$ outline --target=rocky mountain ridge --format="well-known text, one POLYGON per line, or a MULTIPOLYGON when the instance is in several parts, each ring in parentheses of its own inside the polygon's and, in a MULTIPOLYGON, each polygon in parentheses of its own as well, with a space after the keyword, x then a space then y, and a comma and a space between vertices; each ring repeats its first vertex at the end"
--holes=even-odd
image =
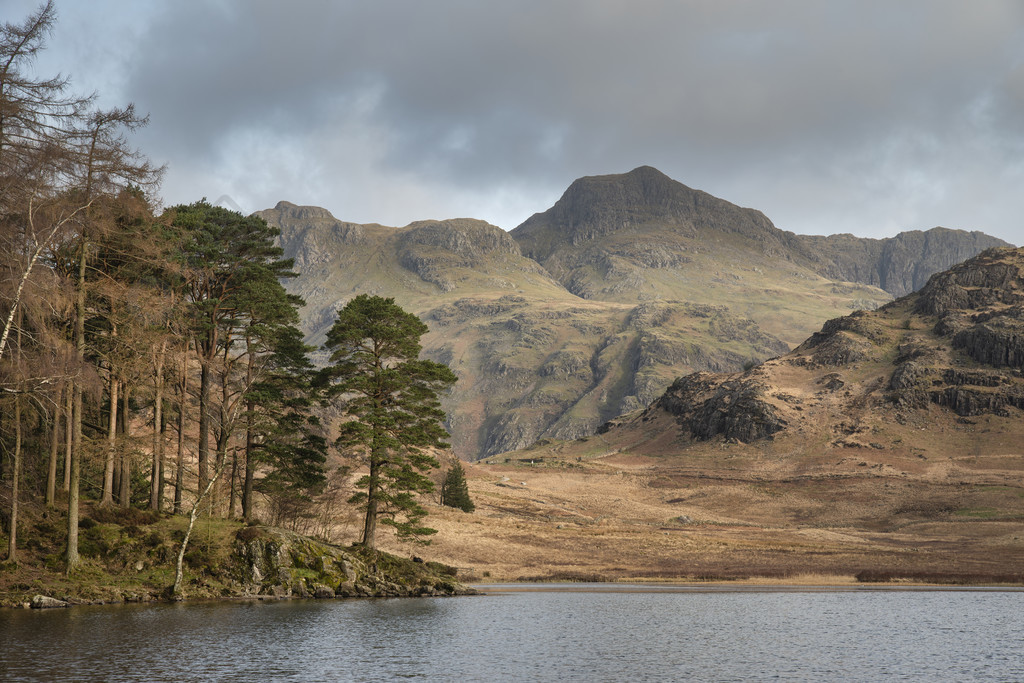
POLYGON ((651 403, 678 377, 694 371, 730 371, 788 351, 835 313, 879 306, 891 297, 873 285, 826 278, 819 271, 840 267, 793 234, 776 229, 764 215, 688 188, 645 166, 627 174, 579 179, 551 210, 533 217, 511 233, 475 219, 417 222, 401 228, 340 222, 324 209, 282 203, 258 214, 282 230, 280 243, 301 275, 286 286, 306 299, 302 323, 312 343, 320 343, 338 308, 359 292, 388 296, 426 321, 432 329, 424 339, 425 355, 451 365, 461 380, 445 403, 456 453, 469 460, 527 446, 540 438, 575 438, 589 434, 605 421, 651 403))
MULTIPOLYGON (((847 437, 865 432, 867 423, 880 435, 879 425, 891 421, 899 425, 926 423, 934 411, 949 411, 964 420, 978 417, 1019 422, 1024 405, 1024 249, 994 248, 932 277, 923 289, 871 312, 858 311, 826 322, 822 329, 791 352, 742 373, 723 374, 697 373, 680 378, 637 419, 650 420, 658 411, 674 415, 684 439, 703 441, 718 438, 747 443, 783 437, 788 431, 827 426, 835 437, 831 445, 846 446, 852 443, 847 437)), ((882 450, 893 446, 880 440, 872 443, 882 450)))
POLYGON ((646 292, 600 286, 593 281, 615 281, 609 265, 616 257, 630 261, 634 267, 652 269, 680 267, 699 261, 691 255, 716 250, 719 258, 751 252, 765 259, 776 259, 807 267, 829 280, 859 283, 878 287, 897 297, 923 287, 928 277, 991 247, 1014 246, 983 233, 937 227, 927 231, 908 231, 886 239, 859 238, 848 234, 825 236, 800 235, 777 229, 761 211, 743 208, 673 180, 654 168, 644 166, 625 174, 587 177, 576 180, 552 208, 532 216, 510 233, 520 244, 524 255, 536 260, 571 291, 586 298, 599 293, 644 298, 646 292), (741 238, 736 250, 732 237, 741 238), (595 263, 605 267, 593 273, 595 263))
POLYGON ((1002 240, 977 231, 950 230, 939 226, 926 231, 915 230, 900 233, 894 237, 881 239, 860 238, 849 235, 835 235, 824 237, 802 235, 798 237, 819 262, 816 270, 825 277, 860 282, 880 287, 897 298, 922 288, 932 274, 945 270, 989 248, 1012 246, 1002 240))

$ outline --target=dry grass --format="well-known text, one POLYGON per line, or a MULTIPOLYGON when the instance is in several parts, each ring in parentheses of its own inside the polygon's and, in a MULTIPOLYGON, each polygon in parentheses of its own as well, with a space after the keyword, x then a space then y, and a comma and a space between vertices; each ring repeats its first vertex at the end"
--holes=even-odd
POLYGON ((765 364, 773 384, 791 427, 772 439, 752 444, 684 441, 671 415, 661 412, 626 420, 607 433, 575 442, 556 442, 488 459, 467 468, 477 512, 470 514, 433 508, 431 522, 440 532, 425 555, 459 567, 467 579, 484 581, 553 580, 662 581, 715 579, 809 584, 884 579, 899 582, 978 583, 1020 582, 1024 556, 1024 423, 1018 410, 1005 417, 979 416, 966 420, 935 406, 897 416, 875 385, 893 366, 883 359, 843 369, 848 391, 822 392, 815 371, 777 360, 765 364))

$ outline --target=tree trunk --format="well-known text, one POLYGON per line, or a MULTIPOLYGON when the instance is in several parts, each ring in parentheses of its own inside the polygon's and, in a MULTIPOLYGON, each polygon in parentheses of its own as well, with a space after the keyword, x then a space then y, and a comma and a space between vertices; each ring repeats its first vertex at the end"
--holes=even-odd
POLYGON ((183 575, 183 560, 199 511, 202 502, 214 486, 223 469, 224 468, 216 468, 212 479, 208 482, 206 487, 199 492, 190 512, 189 523, 178 554, 176 562, 176 571, 175 580, 172 589, 172 595, 179 599, 183 597, 182 585, 183 575))
POLYGON ((125 508, 130 507, 131 501, 131 450, 129 446, 131 437, 129 415, 129 386, 126 382, 123 389, 122 420, 122 425, 124 436, 123 443, 125 447, 121 449, 120 460, 120 481, 118 501, 121 506, 125 508))
POLYGON ((158 479, 159 485, 158 490, 157 505, 156 509, 161 510, 164 508, 166 484, 166 472, 167 466, 166 451, 167 423, 166 412, 161 410, 160 432, 161 450, 158 465, 158 479))
POLYGON ((362 540, 362 545, 369 549, 375 549, 375 535, 377 523, 379 487, 380 487, 379 474, 381 459, 372 447, 371 452, 367 503, 362 540))
POLYGON ((253 512, 252 507, 253 486, 255 466, 254 457, 254 405, 251 400, 248 404, 247 417, 246 439, 244 452, 245 462, 244 482, 242 493, 242 509, 243 519, 247 522, 251 520, 253 512))
POLYGON ((15 395, 14 404, 14 420, 15 442, 13 452, 13 460, 11 482, 11 504, 10 527, 8 553, 7 562, 17 562, 17 532, 19 505, 19 485, 21 462, 22 430, 21 421, 21 393, 15 395))
MULTIPOLYGON (((80 562, 78 543, 80 464, 83 447, 83 435, 82 431, 83 413, 82 389, 79 383, 73 382, 73 400, 72 421, 73 425, 71 463, 69 474, 68 518, 68 535, 66 553, 66 570, 69 575, 76 569, 80 562)), ((88 241, 83 237, 79 262, 78 287, 76 302, 75 331, 76 355, 80 367, 84 366, 85 346, 84 322, 85 318, 85 301, 86 297, 85 282, 88 241)))
POLYGON ((72 413, 73 435, 72 457, 70 459, 68 507, 68 536, 66 552, 66 567, 68 575, 76 569, 80 561, 78 549, 78 532, 80 465, 82 449, 82 420, 83 400, 81 387, 75 382, 73 389, 73 409, 72 413))
POLYGON ((65 445, 64 474, 62 482, 62 491, 66 493, 69 491, 71 467, 73 443, 73 422, 72 418, 73 406, 73 393, 71 381, 67 381, 64 391, 66 399, 64 415, 65 433, 65 445))
POLYGON ((161 348, 156 357, 154 371, 154 395, 153 434, 150 496, 150 509, 159 511, 162 500, 163 488, 163 448, 162 427, 163 423, 162 408, 164 380, 163 373, 163 361, 167 343, 166 338, 162 343, 161 348))
POLYGON ((199 400, 199 412, 198 445, 197 449, 198 457, 198 491, 205 491, 209 478, 209 465, 210 399, 210 360, 202 357, 201 362, 199 400))
POLYGON ((50 439, 50 449, 47 478, 45 503, 48 508, 54 507, 56 489, 56 479, 61 437, 60 409, 58 407, 62 402, 63 397, 59 388, 53 412, 50 439))
POLYGON ((109 415, 103 484, 100 505, 113 505, 113 500, 117 419, 119 400, 118 392, 119 388, 119 382, 112 366, 111 365, 109 383, 109 415))
POLYGON ((236 483, 238 475, 238 451, 236 447, 232 452, 231 460, 232 462, 229 489, 229 500, 228 519, 234 519, 236 515, 237 498, 236 493, 236 483))
POLYGON ((183 359, 181 380, 179 386, 178 424, 175 483, 174 491, 173 514, 181 514, 182 510, 183 479, 184 473, 184 445, 186 421, 186 413, 188 394, 188 366, 187 356, 183 359))
MULTIPOLYGON (((252 517, 252 499, 255 464, 253 457, 254 447, 255 411, 255 403, 250 398, 246 403, 246 432, 244 452, 245 465, 244 480, 242 491, 242 506, 243 518, 247 523, 252 517)), ((246 338, 247 355, 246 384, 247 392, 252 389, 254 374, 255 355, 252 350, 250 336, 247 331, 246 338)))

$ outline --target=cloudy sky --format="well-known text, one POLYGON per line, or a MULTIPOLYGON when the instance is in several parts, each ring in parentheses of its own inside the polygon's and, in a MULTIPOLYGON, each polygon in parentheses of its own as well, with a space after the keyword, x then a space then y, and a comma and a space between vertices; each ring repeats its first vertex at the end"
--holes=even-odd
MULTIPOLYGON (((342 220, 400 225, 426 218, 476 217, 510 230, 533 213, 548 208, 575 178, 653 165, 680 182, 765 213, 781 229, 818 234, 845 232, 876 237, 939 225, 986 232, 1024 245, 1024 3, 1013 0, 799 0, 726 1, 644 0, 176 0, 57 0, 59 24, 36 66, 40 74, 69 73, 77 90, 99 92, 103 107, 135 103, 151 123, 133 139, 155 162, 168 164, 162 194, 166 205, 229 194, 246 212, 271 207, 279 200, 324 206, 342 220)), ((0 21, 20 21, 39 4, 36 0, 0 0, 0 21)))

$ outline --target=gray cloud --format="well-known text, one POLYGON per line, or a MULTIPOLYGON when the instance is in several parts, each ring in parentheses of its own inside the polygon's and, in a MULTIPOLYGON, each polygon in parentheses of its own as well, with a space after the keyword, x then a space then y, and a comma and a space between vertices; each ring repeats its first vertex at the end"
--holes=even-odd
MULTIPOLYGON (((170 164, 163 194, 169 203, 228 193, 250 211, 284 200, 324 205, 342 219, 400 224, 428 217, 476 216, 508 228, 550 205, 575 177, 654 165, 678 180, 743 205, 762 209, 780 228, 815 233, 847 232, 877 236, 938 225, 984 230, 1020 245, 1024 237, 1018 218, 1024 208, 1024 6, 1016 2, 903 1, 671 2, 664 0, 524 0, 510 4, 457 0, 300 1, 289 3, 235 0, 141 4, 122 0, 100 0, 85 7, 68 5, 45 62, 80 79, 80 69, 113 105, 132 100, 153 119, 138 141, 155 160, 170 164)), ((23 15, 36 3, 8 0, 23 15)))

